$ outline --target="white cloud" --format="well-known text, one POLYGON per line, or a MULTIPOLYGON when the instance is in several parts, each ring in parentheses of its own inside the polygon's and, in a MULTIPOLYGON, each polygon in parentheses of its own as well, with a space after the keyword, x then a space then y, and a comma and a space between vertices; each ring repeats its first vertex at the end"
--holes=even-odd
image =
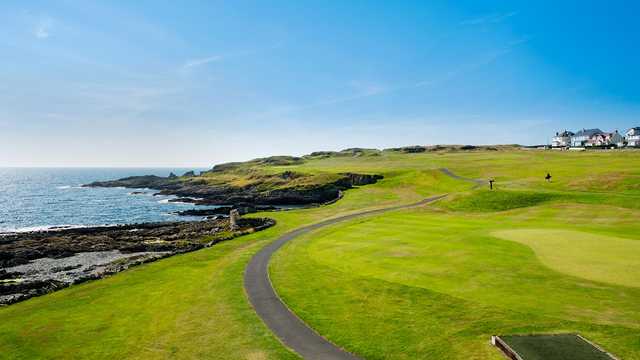
POLYGON ((283 42, 277 42, 265 48, 257 49, 252 49, 240 51, 230 52, 214 55, 208 57, 192 59, 187 61, 182 65, 182 69, 188 69, 208 64, 214 62, 220 61, 226 59, 239 57, 252 55, 258 53, 272 50, 280 48, 283 46, 283 42))
POLYGON ((45 39, 49 38, 51 34, 51 30, 53 27, 53 21, 51 18, 47 17, 38 21, 33 30, 33 34, 36 38, 41 39, 45 39))
POLYGON ((470 19, 465 20, 460 22, 460 25, 477 25, 494 24, 502 22, 507 19, 516 15, 520 12, 517 11, 514 11, 506 13, 498 13, 490 14, 470 19))
POLYGON ((200 66, 205 65, 212 62, 216 62, 222 60, 224 57, 221 55, 216 55, 208 57, 190 60, 184 63, 183 68, 187 69, 200 66))

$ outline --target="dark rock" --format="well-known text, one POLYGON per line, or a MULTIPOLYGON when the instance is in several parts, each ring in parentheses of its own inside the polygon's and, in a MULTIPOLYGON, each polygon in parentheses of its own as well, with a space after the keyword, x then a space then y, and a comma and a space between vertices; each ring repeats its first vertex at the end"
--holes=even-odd
POLYGON ((223 206, 215 208, 207 209, 190 209, 176 212, 177 215, 184 216, 199 216, 212 217, 220 215, 229 216, 231 209, 237 209, 241 215, 263 211, 273 211, 278 209, 278 207, 269 205, 238 204, 234 206, 223 206))
POLYGON ((412 146, 388 149, 388 150, 393 151, 405 153, 420 153, 424 152, 428 149, 427 148, 423 146, 419 146, 415 145, 417 146, 412 146))
POLYGON ((309 154, 304 156, 305 158, 309 157, 310 158, 328 158, 337 155, 338 153, 334 151, 316 151, 318 152, 313 152, 309 154))
POLYGON ((384 178, 382 175, 373 174, 364 174, 348 173, 340 174, 346 176, 347 179, 351 186, 359 186, 373 184, 380 180, 384 178))
POLYGON ((171 183, 168 178, 151 175, 146 175, 144 176, 136 176, 128 177, 116 180, 106 181, 98 181, 88 184, 82 186, 86 187, 115 187, 138 188, 145 188, 158 189, 163 188, 167 186, 171 183))
POLYGON ((99 278, 125 269, 135 265, 175 254, 196 250, 245 234, 264 229, 275 224, 274 220, 263 218, 239 219, 235 222, 236 228, 232 230, 227 219, 219 219, 204 221, 153 223, 57 230, 7 234, 0 236, 0 304, 8 304, 65 287, 71 284, 99 278), (118 259, 106 265, 87 265, 86 261, 105 258, 103 254, 118 254, 107 259, 118 259), (48 257, 46 261, 37 260, 48 257))
POLYGON ((304 175, 291 171, 286 171, 280 174, 281 179, 290 180, 302 177, 304 175))
POLYGON ((176 212, 177 215, 184 216, 201 216, 224 215, 228 215, 232 208, 232 207, 223 206, 223 207, 214 208, 210 209, 190 209, 176 212))

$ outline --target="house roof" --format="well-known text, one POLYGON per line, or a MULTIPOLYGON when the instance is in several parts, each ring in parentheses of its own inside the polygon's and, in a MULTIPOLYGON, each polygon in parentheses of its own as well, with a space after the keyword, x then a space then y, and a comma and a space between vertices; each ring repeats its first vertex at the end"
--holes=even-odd
POLYGON ((559 133, 557 136, 562 137, 568 137, 576 135, 574 133, 570 131, 564 130, 564 131, 559 133))
POLYGON ((584 129, 579 131, 574 135, 577 136, 588 136, 590 137, 594 135, 603 133, 603 131, 597 128, 593 129, 584 129))

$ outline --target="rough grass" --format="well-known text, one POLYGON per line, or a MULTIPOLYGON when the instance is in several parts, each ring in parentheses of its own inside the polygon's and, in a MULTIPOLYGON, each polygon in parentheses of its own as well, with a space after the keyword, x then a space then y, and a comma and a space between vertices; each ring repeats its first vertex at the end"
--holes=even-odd
POLYGON ((535 206, 545 202, 561 199, 565 196, 559 194, 527 191, 492 190, 477 191, 468 196, 462 196, 447 204, 450 209, 461 211, 486 212, 489 211, 502 211, 526 207, 535 206))
POLYGON ((263 166, 257 167, 247 167, 244 164, 240 169, 232 168, 223 172, 208 172, 199 177, 182 178, 181 181, 190 182, 197 182, 204 181, 211 185, 218 186, 224 185, 243 188, 246 187, 254 187, 260 191, 265 191, 290 188, 299 188, 311 186, 327 184, 337 181, 341 177, 338 173, 322 172, 311 173, 293 172, 287 170, 277 171, 274 172, 272 166, 268 167, 263 166))

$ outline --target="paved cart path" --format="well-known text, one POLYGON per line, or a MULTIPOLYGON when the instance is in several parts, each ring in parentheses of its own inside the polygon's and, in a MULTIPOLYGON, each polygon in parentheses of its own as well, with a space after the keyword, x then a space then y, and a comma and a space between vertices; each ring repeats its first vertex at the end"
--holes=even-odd
POLYGON ((441 168, 440 171, 446 175, 447 175, 455 179, 474 183, 477 184, 473 187, 475 188, 479 187, 481 185, 485 182, 484 180, 468 178, 460 176, 452 172, 449 169, 445 168, 441 168))
MULTIPOLYGON (((378 214, 390 211, 421 206, 439 200, 447 194, 430 197, 416 203, 360 212, 322 221, 318 223, 303 227, 285 234, 256 253, 250 261, 245 271, 244 278, 244 286, 248 297, 256 312, 276 336, 287 346, 304 358, 309 360, 318 359, 326 360, 333 359, 359 359, 358 357, 344 350, 333 344, 312 329, 293 313, 278 296, 270 281, 268 271, 268 264, 273 254, 286 243, 300 236, 323 227, 364 216, 378 214)), ((447 169, 439 169, 445 174, 457 179, 478 183, 477 180, 462 178, 452 173, 447 169)))

